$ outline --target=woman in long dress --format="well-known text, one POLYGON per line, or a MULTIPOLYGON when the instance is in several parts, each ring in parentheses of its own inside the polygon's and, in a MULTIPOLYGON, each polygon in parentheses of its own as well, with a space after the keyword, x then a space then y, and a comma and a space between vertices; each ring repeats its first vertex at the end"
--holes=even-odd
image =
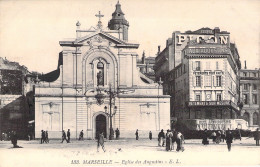
POLYGON ((97 150, 99 153, 99 147, 101 146, 104 152, 106 152, 104 145, 104 136, 102 131, 98 136, 97 146, 97 150))

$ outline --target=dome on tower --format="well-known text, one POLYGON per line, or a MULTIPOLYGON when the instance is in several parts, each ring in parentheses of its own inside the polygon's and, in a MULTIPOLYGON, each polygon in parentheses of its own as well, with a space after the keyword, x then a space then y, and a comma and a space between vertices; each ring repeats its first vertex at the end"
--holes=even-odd
POLYGON ((122 25, 129 26, 129 24, 127 20, 125 19, 124 15, 125 15, 122 10, 121 7, 121 3, 120 5, 119 0, 116 5, 116 8, 112 15, 112 19, 109 21, 108 25, 109 29, 114 30, 118 29, 119 28, 121 27, 117 26, 115 25, 122 25))

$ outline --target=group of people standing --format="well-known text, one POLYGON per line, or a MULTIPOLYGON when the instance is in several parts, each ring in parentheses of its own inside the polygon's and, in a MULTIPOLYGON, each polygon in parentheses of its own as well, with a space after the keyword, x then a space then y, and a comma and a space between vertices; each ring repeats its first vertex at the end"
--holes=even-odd
POLYGON ((209 138, 212 137, 212 139, 213 143, 217 143, 218 144, 222 141, 226 140, 227 145, 228 149, 228 151, 231 151, 231 144, 233 141, 234 137, 233 135, 229 129, 227 131, 221 130, 223 131, 216 131, 218 132, 213 131, 211 135, 210 132, 206 129, 205 128, 202 138, 202 144, 207 145, 209 144, 209 138))
MULTIPOLYGON (((68 129, 66 134, 64 130, 62 132, 62 139, 61 143, 63 143, 64 139, 67 143, 70 143, 70 135, 71 137, 70 129, 68 129)), ((79 139, 77 140, 84 140, 84 134, 83 130, 82 130, 79 135, 79 139)))
POLYGON ((45 141, 45 143, 49 143, 48 133, 47 129, 46 131, 42 130, 41 131, 41 143, 42 145, 45 141))
POLYGON ((170 151, 174 150, 174 142, 176 142, 177 146, 176 151, 184 151, 183 142, 184 144, 184 138, 183 134, 179 131, 174 130, 176 129, 170 130, 168 129, 166 133, 166 136, 165 134, 162 128, 161 132, 160 133, 159 131, 158 138, 158 146, 162 146, 162 148, 165 144, 166 146, 166 151, 170 151))
POLYGON ((226 132, 225 130, 219 131, 213 131, 210 135, 210 132, 206 129, 205 128, 202 138, 202 144, 207 145, 209 144, 209 138, 212 137, 213 144, 214 143, 218 144, 222 141, 226 140, 226 144, 227 144, 228 151, 231 151, 231 144, 232 144, 234 139, 238 139, 241 140, 241 135, 240 130, 237 129, 232 133, 230 129, 229 128, 226 132))

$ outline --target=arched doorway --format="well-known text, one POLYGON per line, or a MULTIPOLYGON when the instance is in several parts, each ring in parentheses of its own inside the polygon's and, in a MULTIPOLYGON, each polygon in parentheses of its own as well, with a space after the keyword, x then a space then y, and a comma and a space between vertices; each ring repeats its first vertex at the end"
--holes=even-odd
POLYGON ((102 114, 98 114, 100 115, 96 116, 96 139, 98 135, 102 132, 103 132, 105 138, 107 138, 107 126, 106 117, 102 114))

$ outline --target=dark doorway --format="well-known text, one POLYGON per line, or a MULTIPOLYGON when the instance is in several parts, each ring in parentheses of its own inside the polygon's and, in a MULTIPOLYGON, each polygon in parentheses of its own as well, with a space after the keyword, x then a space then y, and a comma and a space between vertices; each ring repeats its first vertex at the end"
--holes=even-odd
POLYGON ((107 130, 106 125, 106 117, 103 115, 101 114, 97 116, 96 119, 96 139, 100 133, 103 132, 105 138, 107 138, 107 135, 106 128, 107 130))

